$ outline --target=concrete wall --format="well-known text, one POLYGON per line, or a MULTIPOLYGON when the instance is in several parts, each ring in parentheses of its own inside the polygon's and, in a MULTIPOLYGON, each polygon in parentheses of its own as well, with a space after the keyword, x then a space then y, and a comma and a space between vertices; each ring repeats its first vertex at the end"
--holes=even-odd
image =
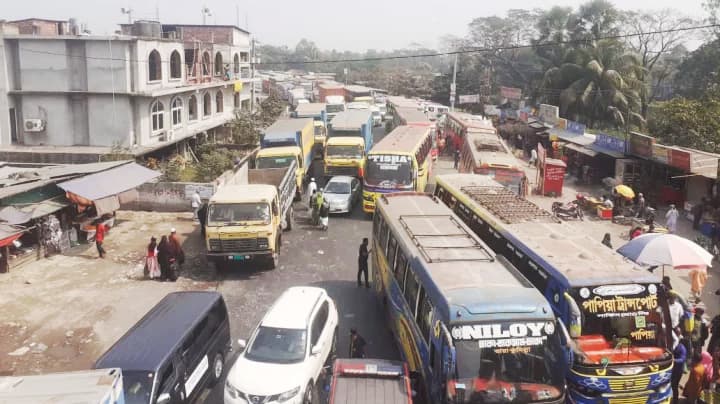
POLYGON ((163 40, 137 40, 132 53, 133 59, 139 61, 135 64, 136 68, 135 84, 136 84, 135 92, 148 92, 161 89, 178 87, 186 85, 185 80, 186 75, 184 62, 185 58, 183 43, 179 42, 163 40), (153 50, 157 50, 160 55, 161 61, 161 79, 156 81, 149 81, 149 66, 148 62, 150 54, 153 50), (180 54, 181 62, 181 79, 172 79, 170 76, 170 62, 172 51, 176 51, 180 54))

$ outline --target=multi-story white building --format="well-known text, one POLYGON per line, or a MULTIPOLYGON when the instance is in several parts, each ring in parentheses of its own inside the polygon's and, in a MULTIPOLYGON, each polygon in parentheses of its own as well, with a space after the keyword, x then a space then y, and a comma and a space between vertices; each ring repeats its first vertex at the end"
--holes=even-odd
POLYGON ((71 24, 66 34, 19 34, 10 22, 4 26, 0 51, 0 159, 18 161, 42 161, 65 162, 97 161, 97 157, 119 146, 139 156, 191 139, 201 134, 212 135, 229 131, 224 125, 232 120, 236 110, 252 108, 251 38, 248 32, 234 26, 200 25, 162 25, 156 22, 139 21, 133 24, 121 25, 120 34, 108 37, 79 35, 71 24))

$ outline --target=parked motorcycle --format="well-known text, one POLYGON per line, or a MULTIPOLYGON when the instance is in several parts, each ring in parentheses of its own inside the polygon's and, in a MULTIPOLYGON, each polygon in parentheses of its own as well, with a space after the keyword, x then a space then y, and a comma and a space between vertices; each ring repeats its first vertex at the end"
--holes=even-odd
POLYGON ((582 208, 580 207, 577 199, 564 204, 561 202, 553 202, 551 210, 554 215, 558 218, 565 220, 574 219, 578 219, 582 221, 584 217, 582 208))

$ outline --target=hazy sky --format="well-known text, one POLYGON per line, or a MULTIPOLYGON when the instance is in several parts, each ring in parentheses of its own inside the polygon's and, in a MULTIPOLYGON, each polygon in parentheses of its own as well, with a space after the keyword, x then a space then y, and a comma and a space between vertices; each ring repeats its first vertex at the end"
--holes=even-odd
MULTIPOLYGON (((247 19, 250 30, 262 43, 294 46, 300 38, 307 37, 323 49, 353 50, 402 48, 414 42, 431 47, 437 46, 437 39, 446 34, 463 35, 469 22, 479 16, 501 15, 511 8, 548 8, 554 5, 575 6, 583 2, 578 0, 537 0, 533 2, 514 0, 455 0, 447 1, 377 0, 283 0, 144 0, 2 0, 2 18, 9 20, 34 16, 55 19, 75 17, 86 24, 96 34, 113 33, 117 28, 117 24, 128 20, 120 11, 121 6, 134 9, 133 19, 155 18, 157 10, 163 23, 202 23, 201 7, 205 4, 213 13, 206 23, 237 24, 245 29, 247 19), (236 8, 240 10, 238 23, 236 8)), ((700 0, 681 2, 674 0, 624 0, 614 2, 625 9, 681 7, 683 13, 697 17, 705 16, 700 0)))

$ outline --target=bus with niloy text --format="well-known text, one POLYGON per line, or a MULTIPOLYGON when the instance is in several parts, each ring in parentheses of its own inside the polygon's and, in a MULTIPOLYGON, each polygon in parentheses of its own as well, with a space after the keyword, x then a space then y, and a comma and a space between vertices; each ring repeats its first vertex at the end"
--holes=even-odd
POLYGON ((565 342, 569 337, 563 325, 555 319, 549 304, 524 276, 503 257, 496 255, 454 214, 439 201, 428 194, 404 192, 381 196, 377 201, 372 234, 372 272, 376 291, 387 312, 391 329, 404 359, 418 379, 416 403, 563 403, 565 399, 564 366, 569 354, 565 342))
POLYGON ((386 136, 371 149, 367 157, 365 175, 363 179, 363 210, 367 213, 373 213, 375 208, 375 201, 379 195, 389 193, 404 191, 424 191, 431 171, 431 162, 430 153, 432 146, 432 133, 429 127, 415 126, 399 126, 386 136))
POLYGON ((671 324, 666 293, 661 286, 661 272, 652 273, 634 264, 588 235, 587 228, 577 223, 566 223, 486 177, 469 174, 436 175, 435 195, 449 207, 482 239, 497 253, 506 256, 545 297, 570 332, 573 357, 566 372, 569 400, 574 403, 638 404, 643 403, 670 403, 671 397, 670 378, 673 364, 671 324))

